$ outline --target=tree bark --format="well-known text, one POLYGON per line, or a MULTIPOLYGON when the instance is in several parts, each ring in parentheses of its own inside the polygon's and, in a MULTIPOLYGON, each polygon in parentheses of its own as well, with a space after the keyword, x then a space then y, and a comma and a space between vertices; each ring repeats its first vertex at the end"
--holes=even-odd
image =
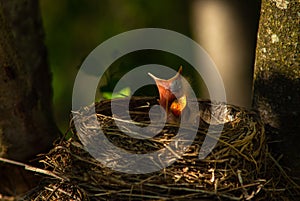
MULTIPOLYGON (((52 102, 51 75, 47 62, 46 49, 43 42, 44 36, 40 13, 39 12, 39 5, 37 0, 0 0, 0 157, 4 157, 20 161, 27 161, 32 158, 38 153, 45 151, 51 146, 53 141, 59 133, 52 116, 52 102)), ((20 182, 18 180, 21 176, 8 169, 7 166, 0 166, 0 194, 3 189, 3 185, 11 183, 12 187, 18 188, 20 182)))
POLYGON ((256 53, 256 60, 254 74, 254 100, 253 105, 258 109, 267 129, 268 134, 271 141, 280 141, 277 143, 271 143, 271 150, 278 155, 283 154, 283 164, 291 168, 291 174, 298 177, 300 176, 300 157, 299 153, 300 133, 300 79, 299 56, 299 2, 296 0, 287 1, 275 0, 262 0, 261 12, 256 53))

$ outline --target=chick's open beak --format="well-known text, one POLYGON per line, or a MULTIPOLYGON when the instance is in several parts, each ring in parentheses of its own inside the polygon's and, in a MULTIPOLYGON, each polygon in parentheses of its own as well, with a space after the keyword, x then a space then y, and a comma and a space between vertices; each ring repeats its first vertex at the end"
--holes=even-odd
POLYGON ((167 114, 170 110, 174 115, 178 117, 179 116, 186 105, 186 95, 185 97, 183 86, 181 74, 182 72, 182 65, 175 76, 167 80, 161 79, 155 76, 150 73, 148 73, 155 81, 158 88, 160 99, 159 98, 159 103, 167 112, 167 114))

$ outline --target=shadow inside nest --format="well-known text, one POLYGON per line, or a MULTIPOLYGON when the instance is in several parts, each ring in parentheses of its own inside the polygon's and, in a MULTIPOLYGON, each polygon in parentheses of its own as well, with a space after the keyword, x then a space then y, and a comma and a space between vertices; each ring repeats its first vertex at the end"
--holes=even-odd
POLYGON ((176 200, 248 200, 252 199, 259 200, 276 200, 278 192, 274 190, 279 181, 270 180, 271 174, 266 165, 270 159, 265 140, 264 126, 256 112, 221 103, 212 103, 208 101, 196 100, 200 112, 198 126, 186 126, 180 131, 187 134, 192 131, 196 131, 195 138, 190 140, 188 148, 184 147, 184 152, 177 153, 170 145, 176 139, 176 148, 180 149, 181 138, 177 135, 180 126, 173 124, 165 124, 160 132, 151 139, 139 139, 131 137, 119 130, 120 126, 127 129, 127 133, 134 132, 132 125, 137 122, 140 127, 146 127, 150 124, 149 109, 158 102, 155 98, 140 97, 130 99, 129 109, 125 99, 106 100, 84 108, 73 113, 71 122, 72 138, 58 141, 50 152, 42 156, 42 162, 47 170, 51 171, 58 178, 46 179, 35 189, 26 196, 31 199, 46 200, 176 200), (160 162, 160 158, 147 158, 148 163, 140 163, 139 168, 147 168, 154 165, 159 167, 158 171, 143 174, 138 172, 131 174, 115 171, 114 167, 120 167, 124 170, 135 167, 128 157, 122 158, 114 149, 110 150, 102 143, 109 143, 127 152, 140 157, 149 157, 146 153, 154 153, 166 148, 172 149, 164 159, 169 161, 167 168, 160 162), (217 131, 221 123, 223 127, 222 132, 211 152, 203 159, 198 159, 205 137, 214 139, 213 135, 208 134, 208 129, 217 131), (118 116, 113 116, 111 110, 112 100, 126 116, 128 112, 133 121, 124 120, 121 112, 118 116), (103 142, 103 136, 108 140, 103 142), (80 131, 80 136, 76 130, 80 131), (77 124, 75 129, 74 122, 77 124))

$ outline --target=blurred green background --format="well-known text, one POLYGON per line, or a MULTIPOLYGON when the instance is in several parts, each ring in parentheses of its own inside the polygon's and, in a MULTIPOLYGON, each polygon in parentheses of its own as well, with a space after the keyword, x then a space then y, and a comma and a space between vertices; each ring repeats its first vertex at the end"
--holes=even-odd
MULTIPOLYGON (((125 0, 121 1, 115 0, 63 0, 59 1, 47 0, 41 0, 40 3, 46 37, 46 45, 48 49, 49 62, 53 75, 54 102, 55 118, 62 132, 66 131, 68 126, 71 108, 71 99, 73 83, 78 70, 81 64, 88 54, 96 47, 107 39, 120 33, 134 29, 150 27, 170 29, 189 36, 191 35, 189 21, 189 16, 188 11, 189 5, 186 1, 178 0, 163 0, 165 1, 153 0, 149 1, 143 0, 125 0)), ((127 61, 117 61, 111 69, 112 80, 107 86, 103 86, 103 90, 108 91, 113 89, 113 83, 132 65, 136 65, 147 64, 155 55, 149 56, 149 52, 143 52, 144 56, 138 55, 131 55, 127 61)), ((179 67, 178 59, 167 55, 159 59, 163 63, 172 66, 176 69, 179 67)))

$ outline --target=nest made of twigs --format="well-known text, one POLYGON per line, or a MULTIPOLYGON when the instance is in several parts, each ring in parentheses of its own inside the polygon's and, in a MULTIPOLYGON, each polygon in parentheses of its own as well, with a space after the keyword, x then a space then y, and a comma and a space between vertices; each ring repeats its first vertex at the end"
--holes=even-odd
MULTIPOLYGON (((97 141, 100 128, 109 142, 129 152, 140 154, 158 150, 165 148, 176 135, 179 126, 175 124, 166 124, 160 133, 150 139, 139 139, 133 138, 120 131, 115 122, 117 121, 130 132, 132 121, 123 121, 121 116, 114 116, 111 112, 111 101, 106 100, 73 113, 72 128, 74 136, 68 140, 62 140, 56 143, 54 148, 40 160, 45 165, 45 169, 51 172, 52 179, 45 180, 34 192, 27 194, 31 199, 44 200, 202 200, 206 199, 243 200, 261 200, 274 195, 274 191, 267 192, 265 186, 271 184, 276 188, 272 182, 267 181, 266 174, 267 149, 266 148, 264 127, 256 113, 245 109, 221 103, 212 103, 208 101, 197 101, 200 109, 200 120, 197 135, 187 150, 171 165, 158 171, 145 174, 129 174, 116 171, 106 166, 88 153, 83 145, 102 143, 97 141), (199 159, 199 153, 205 137, 214 137, 207 134, 209 124, 213 119, 217 120, 211 128, 217 127, 221 122, 224 126, 220 138, 211 153, 204 159, 199 159), (75 120, 79 124, 77 127, 83 135, 78 136, 73 124, 75 120), (212 113, 212 107, 215 108, 216 113, 212 113), (97 114, 95 119, 95 109, 97 114)), ((129 112, 123 99, 112 100, 125 112, 130 113, 131 118, 140 125, 149 125, 149 110, 153 104, 157 104, 156 98, 143 98, 131 98, 129 112)), ((88 151, 95 149, 100 153, 102 158, 123 164, 130 168, 130 161, 122 160, 111 150, 101 150, 101 146, 95 147, 91 146, 88 151)), ((186 127, 183 132, 188 132, 195 127, 186 127)))

